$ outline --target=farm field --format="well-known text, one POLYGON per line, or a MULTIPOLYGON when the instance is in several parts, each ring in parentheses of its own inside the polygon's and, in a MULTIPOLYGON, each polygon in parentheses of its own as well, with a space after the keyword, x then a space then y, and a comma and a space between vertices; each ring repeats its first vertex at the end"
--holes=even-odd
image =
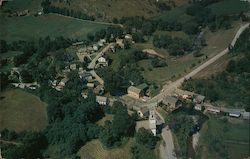
POLYGON ((200 137, 198 146, 201 148, 198 154, 202 156, 202 158, 213 158, 216 156, 216 152, 213 151, 208 148, 208 140, 210 140, 212 136, 215 137, 222 139, 222 142, 225 143, 228 150, 228 154, 230 159, 239 158, 245 158, 249 156, 249 124, 245 121, 240 120, 242 119, 238 119, 228 118, 228 121, 224 121, 218 117, 212 116, 210 116, 210 119, 205 123, 200 132, 201 136, 200 137))
POLYGON ((48 36, 53 37, 63 36, 67 38, 75 38, 82 39, 86 38, 87 33, 93 33, 100 29, 107 27, 109 25, 98 24, 91 22, 75 19, 54 14, 47 14, 49 15, 44 15, 36 17, 31 16, 4 18, 4 20, 0 22, 0 29, 2 30, 0 33, 0 38, 7 41, 26 40, 36 40, 40 38, 40 37, 44 37, 48 36))
POLYGON ((7 90, 3 92, 0 93, 1 100, 0 101, 0 130, 2 130, 6 128, 12 130, 14 130, 18 132, 25 130, 31 130, 36 131, 43 130, 47 125, 47 119, 46 104, 42 102, 41 102, 39 98, 31 94, 21 90, 15 89, 11 89, 13 90, 7 90))

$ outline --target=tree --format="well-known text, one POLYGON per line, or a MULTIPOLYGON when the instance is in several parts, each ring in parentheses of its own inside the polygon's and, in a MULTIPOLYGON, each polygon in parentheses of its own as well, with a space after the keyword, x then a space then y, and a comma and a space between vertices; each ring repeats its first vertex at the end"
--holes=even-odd
POLYGON ((139 144, 146 146, 147 148, 154 149, 156 145, 158 139, 153 134, 150 130, 146 130, 145 128, 140 128, 136 134, 135 137, 136 142, 139 144))
POLYGON ((190 34, 197 34, 199 32, 198 25, 198 24, 194 22, 189 22, 191 23, 185 23, 187 24, 183 26, 183 29, 185 33, 190 34))
POLYGON ((0 40, 0 53, 4 53, 8 51, 8 46, 5 40, 0 40))

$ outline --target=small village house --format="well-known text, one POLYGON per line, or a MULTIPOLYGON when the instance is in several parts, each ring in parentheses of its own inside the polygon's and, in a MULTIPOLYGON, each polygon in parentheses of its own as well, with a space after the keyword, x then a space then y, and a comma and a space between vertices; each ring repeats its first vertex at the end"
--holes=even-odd
POLYGON ((141 108, 141 109, 137 111, 138 116, 141 118, 148 118, 149 114, 149 110, 148 107, 145 107, 141 108))
POLYGON ((178 108, 182 105, 180 101, 175 97, 170 96, 166 96, 165 99, 164 97, 161 103, 162 104, 168 107, 166 108, 171 111, 172 111, 178 108))
POLYGON ((229 116, 232 117, 240 118, 239 117, 241 116, 241 112, 229 112, 229 116))
POLYGON ((202 111, 202 105, 200 104, 196 104, 194 108, 194 109, 198 111, 202 111))
POLYGON ((246 120, 250 121, 250 112, 243 112, 243 114, 242 115, 244 120, 246 120))
POLYGON ((69 80, 66 76, 65 78, 62 79, 58 85, 64 87, 69 80))
POLYGON ((89 83, 91 82, 87 83, 87 87, 91 89, 93 89, 95 87, 94 83, 89 83))
POLYGON ((131 34, 126 34, 125 37, 126 40, 131 40, 132 42, 133 38, 131 34))
POLYGON ((149 95, 148 88, 150 87, 145 83, 143 83, 139 85, 136 87, 142 90, 144 95, 147 95, 145 94, 149 95))
POLYGON ((129 86, 127 90, 128 96, 138 99, 142 97, 143 97, 144 94, 142 90, 134 86, 130 86, 130 88, 129 86))
POLYGON ((106 66, 108 66, 108 61, 105 57, 101 56, 103 57, 98 58, 98 60, 97 60, 99 65, 106 66))
POLYGON ((98 51, 99 48, 98 45, 94 44, 93 46, 93 50, 96 51, 98 51))
POLYGON ((116 43, 120 48, 124 49, 124 43, 123 39, 116 39, 116 43))
POLYGON ((103 96, 96 96, 96 102, 100 105, 107 105, 108 103, 108 98, 103 96))
POLYGON ((195 96, 193 100, 193 102, 198 103, 196 104, 200 104, 204 102, 205 100, 205 96, 201 95, 200 96, 199 94, 195 96))
POLYGON ((215 114, 222 112, 220 110, 220 108, 212 107, 207 108, 208 111, 212 113, 216 113, 215 114))
POLYGON ((72 64, 68 67, 72 70, 76 70, 76 66, 77 68, 76 64, 72 64))

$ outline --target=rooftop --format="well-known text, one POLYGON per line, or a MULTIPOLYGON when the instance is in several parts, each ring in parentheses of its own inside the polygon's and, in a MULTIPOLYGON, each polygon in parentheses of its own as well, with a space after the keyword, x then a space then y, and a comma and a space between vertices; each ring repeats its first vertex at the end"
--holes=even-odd
POLYGON ((128 91, 130 91, 135 93, 140 94, 141 91, 142 90, 134 86, 130 86, 129 88, 128 86, 128 91))

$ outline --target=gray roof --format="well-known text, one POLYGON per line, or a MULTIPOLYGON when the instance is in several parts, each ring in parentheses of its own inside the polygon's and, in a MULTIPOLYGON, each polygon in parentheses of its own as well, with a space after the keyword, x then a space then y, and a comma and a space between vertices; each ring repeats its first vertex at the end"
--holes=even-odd
POLYGON ((128 91, 135 92, 133 93, 140 94, 141 91, 142 90, 138 88, 133 86, 129 86, 131 87, 128 87, 128 91))
POLYGON ((146 113, 149 113, 149 111, 148 107, 144 107, 139 110, 143 113, 144 116, 146 113))
POLYGON ((250 112, 244 112, 243 115, 243 119, 247 119, 250 120, 250 112))
POLYGON ((69 79, 66 77, 62 79, 61 82, 66 83, 67 83, 69 79))
POLYGON ((163 100, 163 104, 168 104, 168 103, 172 105, 175 105, 177 103, 178 99, 175 97, 170 96, 166 96, 163 100))
POLYGON ((201 95, 197 95, 195 99, 199 101, 204 101, 205 97, 206 96, 201 95))

